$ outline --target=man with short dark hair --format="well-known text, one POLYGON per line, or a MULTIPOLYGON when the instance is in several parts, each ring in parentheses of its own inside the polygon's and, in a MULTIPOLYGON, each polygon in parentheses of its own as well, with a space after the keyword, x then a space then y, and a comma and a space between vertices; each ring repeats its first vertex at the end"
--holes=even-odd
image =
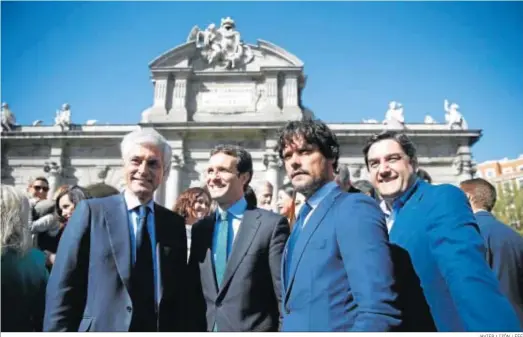
POLYGON ((283 298, 283 308, 284 314, 282 331, 391 331, 401 324, 401 312, 397 306, 397 296, 384 216, 375 201, 362 193, 345 193, 334 180, 339 158, 339 146, 335 134, 321 121, 307 120, 289 122, 281 131, 278 143, 278 153, 284 163, 287 174, 295 190, 304 195, 306 199, 301 208, 286 247, 282 262, 283 298))
POLYGON ((34 199, 38 200, 38 201, 47 199, 47 197, 49 189, 49 184, 48 180, 44 177, 40 176, 31 181, 28 187, 28 192, 31 198, 34 199))
POLYGON ((281 287, 280 280, 281 255, 289 234, 289 226, 287 220, 278 214, 261 209, 246 201, 245 192, 252 177, 253 167, 251 156, 244 148, 232 145, 220 145, 211 150, 206 176, 206 185, 211 196, 218 206, 215 212, 194 224, 192 230, 192 239, 189 266, 192 282, 192 308, 190 319, 194 325, 192 330, 201 331, 237 332, 258 331, 278 331, 280 320, 281 287))
POLYGON ((479 226, 480 232, 484 239, 486 250, 486 258, 489 265, 493 270, 499 281, 502 291, 512 303, 523 326, 523 237, 511 228, 501 222, 491 213, 496 203, 496 191, 493 185, 481 178, 477 178, 464 181, 460 183, 460 188, 464 191, 468 198, 479 226))
POLYGON ((402 280, 400 297, 406 310, 406 320, 413 323, 417 331, 436 329, 440 331, 519 331, 521 327, 514 310, 507 299, 499 290, 499 283, 485 261, 485 248, 473 214, 464 193, 453 185, 430 185, 417 177, 416 172, 418 165, 415 146, 407 135, 389 130, 370 137, 363 151, 371 182, 385 202, 391 214, 388 220, 391 241, 395 246, 395 266, 403 271, 398 275, 402 280))

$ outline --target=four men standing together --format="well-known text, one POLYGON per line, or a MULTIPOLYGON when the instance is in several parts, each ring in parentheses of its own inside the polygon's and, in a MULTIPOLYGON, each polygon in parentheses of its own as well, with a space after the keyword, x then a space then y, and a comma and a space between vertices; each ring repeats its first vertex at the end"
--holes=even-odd
POLYGON ((211 151, 205 184, 217 206, 215 212, 193 225, 190 257, 188 265, 184 219, 153 202, 153 193, 168 174, 172 152, 164 138, 154 131, 134 131, 125 137, 121 145, 126 186, 121 195, 85 201, 79 204, 63 235, 48 285, 44 329, 48 331, 517 331, 522 328, 513 307, 500 291, 498 281, 486 262, 483 241, 465 195, 450 185, 433 186, 416 179, 417 160, 414 147, 405 135, 388 132, 372 137, 364 150, 365 159, 373 184, 383 198, 382 208, 390 214, 387 219, 374 199, 359 193, 346 193, 334 182, 339 156, 339 145, 333 132, 321 121, 304 120, 287 124, 281 132, 277 148, 292 184, 306 199, 290 232, 287 218, 246 203, 244 192, 252 177, 253 166, 250 154, 238 146, 218 146, 211 151))

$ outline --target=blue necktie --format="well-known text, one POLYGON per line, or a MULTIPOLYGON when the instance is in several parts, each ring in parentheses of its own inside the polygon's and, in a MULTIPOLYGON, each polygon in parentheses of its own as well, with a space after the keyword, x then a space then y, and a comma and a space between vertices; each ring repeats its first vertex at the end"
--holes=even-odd
MULTIPOLYGON (((218 287, 221 287, 226 268, 230 240, 229 235, 229 226, 227 218, 228 212, 226 211, 220 211, 220 220, 218 224, 218 233, 216 242, 215 253, 215 266, 216 276, 218 287)), ((216 321, 213 328, 213 332, 219 332, 216 321)))
POLYGON ((294 248, 300 234, 301 234, 304 223, 307 216, 313 208, 306 202, 305 202, 300 210, 298 218, 295 224, 294 224, 292 232, 288 240, 287 251, 286 256, 285 267, 285 288, 287 288, 290 277, 290 272, 292 261, 292 256, 294 248))
POLYGON ((229 239, 229 235, 228 231, 229 229, 227 217, 228 214, 226 210, 220 213, 220 220, 218 224, 218 233, 216 242, 215 261, 215 265, 216 277, 219 288, 223 280, 227 262, 227 256, 229 239))

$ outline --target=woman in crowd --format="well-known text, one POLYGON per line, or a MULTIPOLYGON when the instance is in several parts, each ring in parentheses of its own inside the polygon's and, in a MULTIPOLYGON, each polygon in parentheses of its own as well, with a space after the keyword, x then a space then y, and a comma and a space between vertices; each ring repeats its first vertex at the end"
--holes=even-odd
POLYGON ((280 188, 278 192, 277 206, 280 214, 284 216, 288 219, 291 229, 296 219, 296 215, 301 207, 305 199, 300 193, 296 193, 291 183, 287 183, 280 188))
POLYGON ((181 215, 185 219, 187 239, 188 256, 189 258, 191 243, 191 227, 195 222, 209 214, 211 203, 211 199, 210 195, 206 189, 198 187, 193 187, 184 191, 178 198, 173 208, 173 211, 181 215))
POLYGON ((42 331, 45 302, 45 293, 48 276, 48 272, 45 266, 45 255, 39 250, 32 247, 31 233, 28 227, 30 208, 29 200, 24 192, 11 186, 1 185, 1 199, 0 218, 1 230, 0 234, 1 240, 1 332, 27 332, 42 331))
POLYGON ((82 200, 90 198, 90 197, 86 190, 79 186, 76 185, 62 190, 57 196, 55 202, 55 210, 59 223, 59 227, 58 231, 51 241, 49 241, 44 250, 47 256, 47 263, 50 268, 54 263, 59 242, 66 225, 74 210, 77 204, 82 200))

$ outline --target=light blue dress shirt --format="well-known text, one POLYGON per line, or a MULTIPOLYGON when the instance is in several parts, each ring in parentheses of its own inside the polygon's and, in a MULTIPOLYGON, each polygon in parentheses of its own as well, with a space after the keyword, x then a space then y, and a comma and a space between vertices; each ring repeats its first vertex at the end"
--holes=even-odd
MULTIPOLYGON (((239 230, 240 225, 245 211, 247 207, 247 203, 244 197, 243 197, 226 210, 228 213, 228 223, 229 229, 228 234, 228 247, 227 256, 228 258, 232 250, 233 244, 239 230)), ((216 263, 216 246, 218 234, 218 230, 220 219, 220 212, 222 211, 220 207, 216 211, 216 220, 213 235, 212 251, 213 253, 213 262, 216 263)))

